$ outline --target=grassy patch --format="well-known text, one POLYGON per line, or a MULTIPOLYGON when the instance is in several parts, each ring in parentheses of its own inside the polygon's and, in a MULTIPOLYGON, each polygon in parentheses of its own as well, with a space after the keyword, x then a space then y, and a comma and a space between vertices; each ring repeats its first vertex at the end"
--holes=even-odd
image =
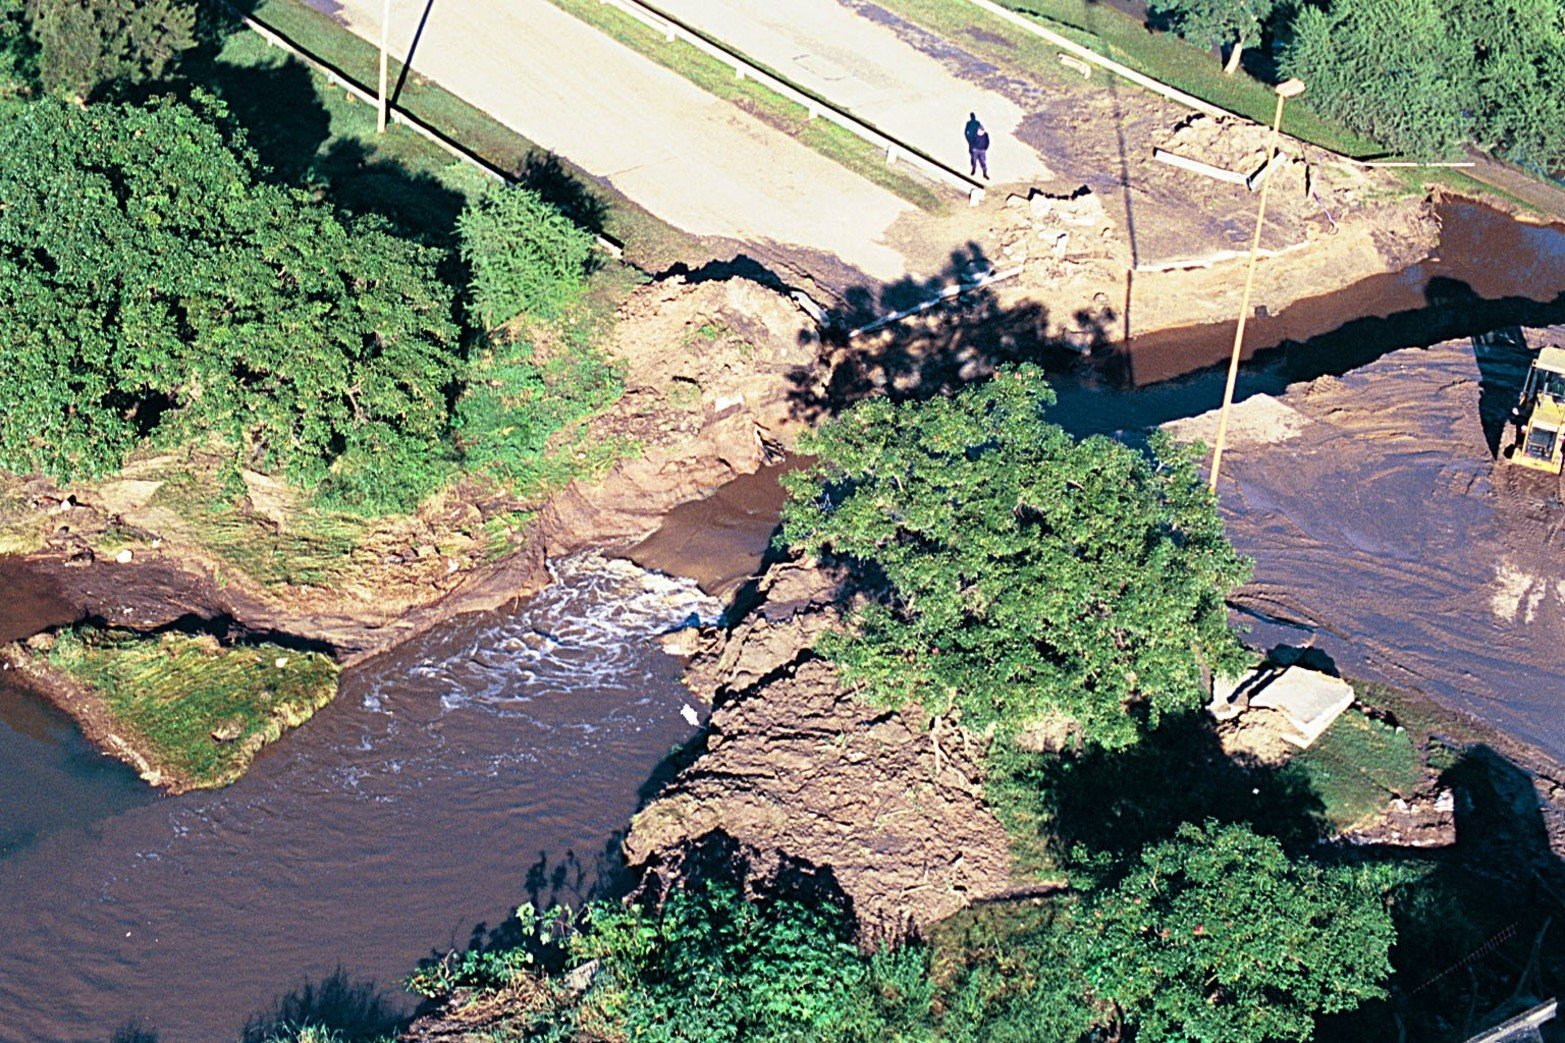
MULTIPOLYGON (((499 123, 489 115, 412 70, 404 78, 402 65, 393 58, 390 64, 389 82, 403 85, 394 97, 397 107, 495 167, 508 172, 549 199, 587 228, 606 235, 623 245, 627 260, 658 271, 698 253, 694 239, 644 210, 606 184, 499 123)), ((297 0, 253 0, 247 7, 252 17, 283 35, 354 82, 372 89, 377 79, 378 49, 329 17, 297 0)), ((392 128, 384 135, 374 135, 375 112, 371 105, 345 102, 360 128, 355 139, 373 138, 373 147, 404 150, 403 145, 382 146, 394 136, 419 143, 405 148, 410 155, 433 149, 449 165, 452 157, 403 128, 392 128)), ((360 159, 349 146, 340 155, 350 168, 360 159)), ((274 114, 285 119, 297 118, 297 104, 274 114)), ((281 107, 277 101, 262 97, 253 104, 268 109, 281 107)), ((326 87, 324 93, 346 98, 344 89, 326 87)))
POLYGON ((167 508, 177 515, 189 538, 218 559, 264 586, 327 586, 345 576, 351 567, 353 553, 373 524, 355 516, 320 511, 303 502, 303 495, 286 505, 286 526, 247 508, 244 482, 222 458, 191 450, 151 476, 165 481, 149 502, 149 506, 167 508))
MULTIPOLYGON (((1092 0, 997 0, 1001 4, 1098 53, 1211 104, 1268 125, 1274 116, 1275 96, 1270 85, 1241 72, 1228 76, 1210 53, 1171 34, 1150 31, 1140 20, 1092 0)), ((963 0, 881 0, 884 7, 946 38, 957 40, 976 54, 1034 77, 1044 74, 1057 80, 1062 74, 1055 46, 963 0)), ((1298 138, 1356 158, 1385 154, 1385 148, 1312 111, 1305 103, 1296 103, 1286 107, 1282 129, 1298 138)), ((1092 76, 1106 75, 1100 68, 1092 76)))
POLYGON ((391 126, 385 134, 377 134, 375 110, 280 49, 269 46, 258 34, 242 29, 229 34, 215 53, 200 55, 187 66, 190 77, 218 92, 260 160, 286 183, 320 185, 345 210, 379 213, 404 231, 439 239, 448 237, 463 206, 489 179, 433 143, 403 127, 391 126))
MULTIPOLYGON (((903 174, 887 164, 883 151, 843 128, 824 119, 811 120, 806 109, 752 80, 736 78, 733 67, 716 60, 682 39, 669 42, 659 33, 621 11, 595 0, 552 0, 558 6, 616 40, 682 76, 712 94, 734 104, 850 170, 926 211, 940 211, 946 204, 926 183, 903 174)), ((752 59, 755 66, 786 79, 752 59)))
POLYGON ((323 655, 296 652, 269 645, 223 648, 213 638, 171 634, 154 637, 85 629, 61 634, 49 654, 50 662, 99 694, 133 745, 157 767, 172 776, 178 788, 216 788, 239 778, 261 747, 277 739, 286 729, 300 725, 335 696, 338 667, 323 655))
POLYGON ((1296 756, 1285 770, 1302 774, 1324 806, 1323 816, 1335 831, 1342 831, 1370 820, 1382 812, 1391 796, 1408 797, 1425 783, 1425 771, 1421 755, 1407 732, 1352 709, 1344 713, 1313 746, 1296 756))

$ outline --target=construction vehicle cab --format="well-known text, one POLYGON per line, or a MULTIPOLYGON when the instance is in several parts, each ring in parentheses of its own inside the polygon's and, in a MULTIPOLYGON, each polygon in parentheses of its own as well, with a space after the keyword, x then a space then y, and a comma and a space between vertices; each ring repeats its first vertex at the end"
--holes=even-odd
POLYGON ((1512 462, 1527 467, 1559 474, 1565 464, 1565 348, 1548 346, 1541 349, 1527 376, 1520 401, 1513 411, 1513 419, 1518 428, 1517 443, 1509 458, 1512 462))

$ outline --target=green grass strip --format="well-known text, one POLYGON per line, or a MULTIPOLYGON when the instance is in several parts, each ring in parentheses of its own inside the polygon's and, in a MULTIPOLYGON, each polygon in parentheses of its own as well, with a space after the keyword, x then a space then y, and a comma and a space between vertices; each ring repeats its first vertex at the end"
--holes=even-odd
MULTIPOLYGON (((547 195, 564 180, 587 192, 597 230, 624 246, 626 259, 652 270, 660 270, 694 254, 692 237, 651 214, 605 183, 498 122, 493 117, 412 70, 394 99, 396 107, 488 164, 528 182, 531 173, 550 184, 536 186, 547 195)), ((281 35, 357 84, 373 90, 378 77, 378 49, 328 16, 298 0, 256 0, 246 8, 251 17, 281 35)), ((403 76, 403 65, 394 58, 389 62, 389 82, 395 86, 403 76)))
POLYGON ((1339 832, 1373 820, 1384 811, 1391 796, 1409 797, 1421 787, 1426 779, 1421 755, 1407 733, 1352 709, 1337 719, 1310 748, 1297 755, 1283 771, 1302 774, 1322 802, 1324 818, 1339 832))
POLYGON ((175 790, 222 787, 240 777, 261 748, 303 722, 334 698, 339 670, 334 662, 321 654, 296 652, 268 644, 224 648, 211 638, 176 634, 146 636, 85 628, 61 633, 49 655, 50 663, 99 694, 135 749, 171 778, 175 790))
MULTIPOLYGON (((1000 4, 1106 57, 1197 98, 1268 126, 1274 116, 1275 96, 1271 86, 1241 71, 1228 76, 1210 53, 1171 34, 1152 31, 1134 17, 1091 0, 995 0, 1000 4)), ((1061 69, 1058 47, 964 0, 876 0, 884 8, 999 65, 1035 78, 1042 74, 1052 80, 1080 77, 1061 69)), ((1385 147, 1315 113, 1305 103, 1295 103, 1285 108, 1283 130, 1297 138, 1355 158, 1386 155, 1385 147)), ((1108 71, 1095 69, 1094 76, 1108 71)))
MULTIPOLYGON (((666 41, 662 35, 626 13, 597 0, 551 0, 557 6, 624 45, 676 73, 715 96, 732 103, 862 177, 926 211, 937 212, 947 206, 942 197, 922 181, 903 174, 885 162, 885 152, 845 128, 824 119, 810 119, 807 109, 753 80, 737 78, 733 67, 703 52, 685 40, 666 41)), ((746 57, 749 63, 784 81, 785 77, 746 57)))

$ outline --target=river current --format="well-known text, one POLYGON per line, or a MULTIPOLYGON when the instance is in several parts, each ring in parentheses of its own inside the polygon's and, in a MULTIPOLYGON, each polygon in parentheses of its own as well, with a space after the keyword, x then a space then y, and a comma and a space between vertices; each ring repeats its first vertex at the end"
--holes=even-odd
MULTIPOLYGON (((153 794, 125 768, 94 753, 62 714, 0 686, 0 1043, 103 1041, 134 1021, 166 1043, 234 1041, 247 1023, 341 968, 354 981, 372 981, 392 1014, 412 1009, 398 983, 422 956, 468 943, 498 926, 519 901, 578 900, 618 866, 618 839, 669 751, 692 736, 679 661, 659 651, 654 635, 720 613, 721 605, 694 585, 596 554, 556 563, 557 584, 513 611, 467 616, 347 673, 338 700, 261 757, 247 777, 226 790, 171 798, 153 794)), ((1252 345, 1269 350, 1241 373, 1239 398, 1354 368, 1398 347, 1485 332, 1512 323, 1565 323, 1565 230, 1517 224, 1477 205, 1443 206, 1445 234, 1440 257, 1254 322, 1252 345)), ((1077 434, 1139 430, 1216 406, 1224 374, 1208 366, 1225 356, 1232 328, 1215 326, 1137 338, 1117 375, 1059 374, 1053 419, 1077 434)), ((633 552, 638 561, 700 577, 715 589, 746 575, 763 552, 780 497, 770 471, 700 505, 633 552)), ((0 641, 70 620, 70 612, 0 567, 0 641)))
POLYGON ((691 584, 589 553, 556 564, 557 583, 514 612, 468 616, 346 674, 339 698, 297 733, 261 757, 250 774, 227 790, 154 798, 122 770, 58 734, 61 722, 12 695, 13 714, 54 723, 1 733, 0 770, 10 803, 93 798, 102 805, 64 816, 36 815, 0 855, 0 1040, 24 1043, 106 1039, 134 1020, 166 1042, 233 1040, 283 994, 344 969, 353 980, 373 979, 393 1010, 411 1009, 399 980, 432 950, 460 947, 501 923, 520 900, 579 900, 618 862, 617 845, 644 785, 670 750, 693 735, 679 661, 661 652, 654 635, 718 615, 722 607, 691 584))

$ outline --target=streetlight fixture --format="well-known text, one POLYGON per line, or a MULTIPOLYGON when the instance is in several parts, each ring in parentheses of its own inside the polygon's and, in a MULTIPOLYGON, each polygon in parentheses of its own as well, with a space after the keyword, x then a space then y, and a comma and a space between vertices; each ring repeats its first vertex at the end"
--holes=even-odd
POLYGON ((382 18, 379 63, 379 77, 377 101, 377 133, 383 133, 387 128, 388 106, 387 92, 388 82, 388 63, 389 27, 391 16, 391 0, 384 0, 382 18))
POLYGON ((1277 99, 1274 119, 1263 174, 1258 209, 1223 400, 1220 413, 1211 466, 1210 490, 1216 493, 1222 456, 1241 357, 1243 340, 1248 316, 1268 193, 1271 181, 1271 167, 1277 152, 1284 101, 1303 94, 1306 86, 1302 80, 1291 78, 1274 87, 1277 99))

